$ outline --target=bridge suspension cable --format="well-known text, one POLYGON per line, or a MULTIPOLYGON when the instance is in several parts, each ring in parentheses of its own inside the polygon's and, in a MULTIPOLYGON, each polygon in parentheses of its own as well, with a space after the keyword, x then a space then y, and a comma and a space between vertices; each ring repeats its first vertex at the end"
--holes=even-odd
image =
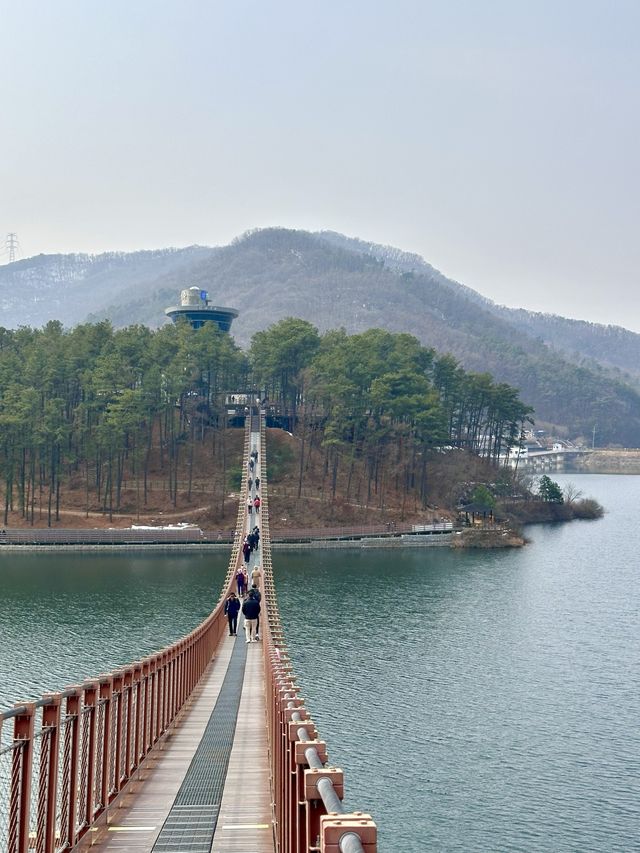
MULTIPOLYGON (((77 848, 91 830, 107 820, 108 813, 152 755, 157 753, 172 728, 179 732, 187 704, 197 685, 201 685, 228 635, 224 604, 242 562, 241 546, 248 523, 248 485, 242 484, 231 554, 219 601, 209 616, 188 635, 155 654, 98 677, 0 713, 0 853, 56 853, 77 848)), ((330 853, 376 853, 377 827, 368 814, 343 811, 344 773, 327 762, 327 750, 299 694, 279 615, 274 582, 269 521, 264 418, 252 412, 245 425, 244 458, 254 445, 261 462, 260 550, 263 570, 262 653, 266 698, 265 749, 268 753, 273 809, 273 848, 279 853, 330 853)), ((217 809, 210 825, 216 850, 215 836, 220 797, 216 795, 217 809)), ((215 707, 203 740, 215 722, 215 707)), ((155 831, 151 844, 161 838, 155 831)))
POLYGON ((263 417, 260 424, 260 452, 263 464, 262 471, 261 539, 267 624, 264 639, 264 651, 271 767, 275 812, 276 840, 279 853, 306 853, 311 850, 337 850, 341 853, 373 853, 377 847, 377 827, 370 815, 360 812, 345 812, 343 808, 344 772, 327 761, 327 743, 322 740, 298 691, 278 609, 272 561, 266 459, 267 455, 265 422, 263 417))

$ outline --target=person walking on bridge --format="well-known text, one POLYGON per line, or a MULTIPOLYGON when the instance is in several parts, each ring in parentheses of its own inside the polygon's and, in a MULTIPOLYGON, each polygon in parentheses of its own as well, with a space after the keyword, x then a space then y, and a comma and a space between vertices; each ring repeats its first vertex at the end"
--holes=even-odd
POLYGON ((256 640, 256 627, 261 608, 260 603, 255 597, 248 597, 242 605, 242 612, 244 616, 244 623, 246 644, 256 640))
POLYGON ((253 503, 255 508, 256 514, 258 514, 260 508, 261 502, 259 495, 256 495, 256 496, 253 503))
POLYGON ((231 592, 226 602, 224 611, 227 616, 229 625, 229 635, 234 637, 237 633, 237 620, 240 609, 240 602, 235 593, 231 592))
MULTIPOLYGON (((248 594, 249 598, 256 599, 260 605, 261 601, 261 593, 255 582, 249 590, 248 594)), ((258 615, 256 622, 255 640, 260 640, 260 616, 258 615)))
POLYGON ((235 578, 237 586, 237 590, 239 598, 242 598, 245 584, 245 575, 242 570, 243 569, 238 569, 237 574, 236 572, 235 578))

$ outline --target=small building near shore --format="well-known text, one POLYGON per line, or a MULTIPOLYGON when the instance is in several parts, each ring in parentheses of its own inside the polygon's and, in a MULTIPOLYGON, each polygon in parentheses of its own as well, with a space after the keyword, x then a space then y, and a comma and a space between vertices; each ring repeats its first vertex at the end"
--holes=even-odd
POLYGON ((488 525, 493 526, 496 522, 493 505, 476 502, 470 503, 459 508, 460 515, 464 515, 464 521, 467 526, 488 525))

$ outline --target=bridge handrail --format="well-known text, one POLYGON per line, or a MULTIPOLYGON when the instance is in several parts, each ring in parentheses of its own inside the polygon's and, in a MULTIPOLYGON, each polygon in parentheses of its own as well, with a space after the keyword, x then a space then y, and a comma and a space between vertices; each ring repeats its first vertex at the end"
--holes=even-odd
POLYGON ((299 694, 280 619, 275 591, 271 547, 265 439, 265 419, 261 416, 260 432, 261 495, 260 520, 264 596, 262 629, 269 745, 276 840, 276 849, 281 853, 300 853, 312 850, 338 850, 342 853, 375 853, 377 842, 377 827, 369 815, 358 812, 344 813, 342 803, 344 782, 342 769, 327 764, 327 745, 319 739, 318 732, 299 694))
MULTIPOLYGON (((20 703, 0 713, 0 853, 26 853, 35 847, 38 853, 55 853, 72 848, 102 816, 108 806, 118 797, 150 752, 162 741, 206 669, 227 627, 222 604, 229 591, 241 559, 240 546, 244 532, 246 481, 242 485, 234 539, 227 572, 219 600, 207 618, 184 637, 152 655, 59 692, 44 695, 39 701, 20 703), (13 721, 12 731, 3 724, 13 721)), ((249 454, 250 426, 247 422, 244 446, 245 459, 249 454)))

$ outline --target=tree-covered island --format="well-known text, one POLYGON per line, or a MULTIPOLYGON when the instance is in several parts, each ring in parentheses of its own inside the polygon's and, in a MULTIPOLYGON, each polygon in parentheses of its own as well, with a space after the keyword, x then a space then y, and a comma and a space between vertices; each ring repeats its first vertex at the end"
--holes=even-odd
POLYGON ((410 335, 374 329, 351 335, 340 329, 320 334, 309 322, 289 317, 254 335, 247 353, 210 323, 197 330, 182 322, 153 331, 142 325, 115 330, 108 322, 79 325, 67 331, 56 320, 39 329, 0 330, 0 489, 4 526, 128 526, 133 522, 191 521, 207 529, 229 527, 235 515, 234 505, 242 471, 242 439, 233 401, 259 398, 279 428, 270 429, 268 458, 272 528, 429 521, 460 518, 461 507, 482 499, 491 519, 570 518, 580 506, 543 486, 537 499, 526 479, 504 464, 505 454, 516 445, 534 413, 514 389, 484 373, 465 372, 452 356, 439 354, 410 335))

